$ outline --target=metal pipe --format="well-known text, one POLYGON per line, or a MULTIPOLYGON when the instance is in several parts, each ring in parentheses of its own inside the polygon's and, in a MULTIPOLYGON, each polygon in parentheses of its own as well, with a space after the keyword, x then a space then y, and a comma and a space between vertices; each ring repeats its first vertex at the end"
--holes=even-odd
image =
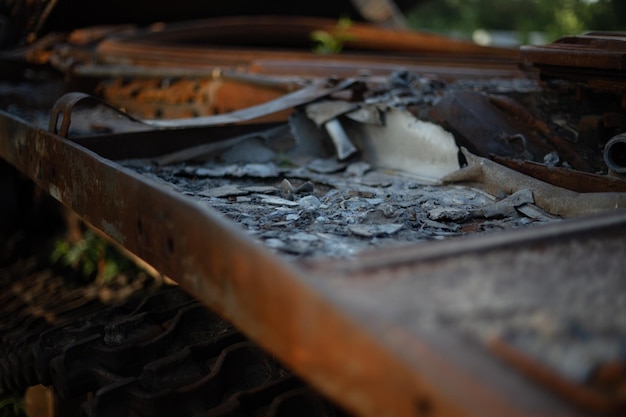
POLYGON ((608 168, 612 171, 619 174, 626 174, 626 133, 622 133, 609 140, 605 146, 604 151, 604 160, 608 168))

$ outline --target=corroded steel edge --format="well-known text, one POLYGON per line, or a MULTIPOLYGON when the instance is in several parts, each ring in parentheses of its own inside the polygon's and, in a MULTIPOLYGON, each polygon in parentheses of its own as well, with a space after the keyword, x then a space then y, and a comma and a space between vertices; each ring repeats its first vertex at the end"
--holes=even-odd
POLYGON ((240 230, 211 211, 73 143, 0 112, 0 155, 51 195, 123 246, 177 281, 185 289, 224 317, 339 404, 361 416, 468 416, 477 414, 475 410, 465 408, 450 395, 450 383, 466 386, 466 395, 477 396, 490 403, 484 417, 529 415, 481 385, 476 379, 442 360, 431 347, 395 329, 397 336, 411 342, 410 349, 424 358, 424 373, 408 363, 370 329, 378 326, 363 326, 364 317, 357 319, 330 297, 324 296, 323 284, 302 270, 282 262, 243 234, 240 230), (438 379, 425 378, 437 374, 438 379))
MULTIPOLYGON (((504 274, 522 282, 535 276, 558 282, 564 293, 568 293, 567 283, 574 278, 585 277, 591 283, 603 277, 623 278, 626 223, 626 210, 615 210, 596 215, 507 232, 459 238, 451 240, 364 253, 354 259, 314 261, 307 261, 308 272, 324 278, 327 285, 327 299, 333 299, 345 309, 352 309, 363 326, 385 338, 388 349, 409 360, 422 377, 432 381, 447 376, 448 383, 439 385, 480 416, 498 403, 487 397, 495 392, 530 415, 563 416, 597 415, 591 412, 619 415, 619 400, 599 392, 594 394, 593 388, 568 379, 536 361, 531 368, 528 361, 513 360, 490 342, 482 349, 480 338, 473 339, 448 322, 436 327, 420 324, 421 309, 416 307, 424 299, 419 293, 425 286, 406 284, 412 281, 430 282, 444 292, 450 283, 445 274, 452 274, 461 278, 481 273, 489 281, 488 277, 504 274), (494 359, 493 353, 515 367, 508 369, 494 359), (475 379, 491 388, 492 392, 476 389, 475 379), (521 374, 532 377, 528 380, 518 379, 521 374), (554 393, 558 393, 563 401, 555 401, 554 393), (567 406, 580 405, 581 411, 567 406), (563 262, 570 264, 572 268, 563 268, 563 262), (473 267, 468 265, 467 260, 474 260, 473 267), (590 395, 600 400, 589 401, 590 395), (398 297, 399 291, 407 296, 398 297), (512 368, 521 373, 511 373, 512 368)), ((470 302, 476 294, 465 294, 465 300, 470 302)))
POLYGON ((438 395, 436 390, 411 372, 367 334, 304 282, 300 272, 272 257, 233 226, 209 211, 60 137, 28 125, 0 111, 0 155, 48 193, 123 246, 180 283, 182 287, 223 316, 338 403, 362 416, 417 416, 416 404, 435 404, 437 412, 431 415, 466 415, 438 395))

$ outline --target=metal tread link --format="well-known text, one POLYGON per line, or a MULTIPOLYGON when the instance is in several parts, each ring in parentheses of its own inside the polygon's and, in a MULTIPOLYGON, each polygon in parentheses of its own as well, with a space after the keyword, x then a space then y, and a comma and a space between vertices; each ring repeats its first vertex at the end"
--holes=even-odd
POLYGON ((40 334, 56 325, 70 322, 104 307, 94 292, 90 292, 84 288, 69 288, 65 279, 47 268, 40 268, 35 260, 22 260, 0 270, 0 392, 18 392, 31 385, 38 384, 38 379, 33 367, 31 353, 33 347, 38 341, 40 334))
POLYGON ((0 383, 3 390, 19 391, 36 384, 50 385, 61 400, 89 398, 82 406, 82 415, 93 417, 120 416, 168 416, 221 417, 258 416, 275 417, 292 415, 323 417, 346 416, 342 412, 320 397, 229 324, 196 301, 177 287, 163 287, 144 299, 132 298, 120 305, 103 307, 96 311, 74 317, 69 323, 46 329, 40 327, 23 332, 4 333, 16 325, 7 314, 3 314, 0 320, 3 342, 0 360, 0 383))

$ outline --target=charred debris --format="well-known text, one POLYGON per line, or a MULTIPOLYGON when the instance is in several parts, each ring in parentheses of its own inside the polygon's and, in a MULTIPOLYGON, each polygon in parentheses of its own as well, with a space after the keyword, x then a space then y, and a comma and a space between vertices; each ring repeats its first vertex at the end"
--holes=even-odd
MULTIPOLYGON (((625 75, 626 37, 621 33, 593 33, 563 38, 549 45, 507 49, 484 47, 412 31, 384 29, 356 22, 342 28, 342 53, 321 55, 310 51, 312 31, 334 32, 337 21, 314 18, 264 17, 229 17, 140 27, 130 25, 99 27, 50 34, 26 46, 1 53, 5 71, 29 75, 27 82, 2 82, 2 135, 22 130, 36 138, 63 138, 61 144, 29 150, 16 141, 15 147, 25 153, 71 155, 72 161, 47 161, 31 168, 8 144, 0 154, 43 183, 54 197, 75 208, 118 242, 166 269, 193 295, 224 314, 335 401, 360 415, 379 415, 376 411, 415 410, 415 397, 409 382, 422 381, 440 396, 423 394, 420 407, 430 410, 467 405, 465 388, 457 397, 421 375, 422 370, 440 372, 437 361, 411 369, 414 352, 393 338, 369 339, 397 327, 435 351, 442 339, 468 350, 467 335, 584 410, 617 415, 624 410, 624 353, 620 314, 605 314, 609 306, 624 309, 618 298, 624 282, 617 280, 620 259, 603 257, 620 251, 624 240, 613 236, 624 228, 620 212, 626 205, 626 86, 625 75), (612 302, 598 307, 595 315, 578 314, 584 305, 570 304, 556 279, 566 275, 577 298, 590 297, 576 257, 542 281, 540 272, 565 253, 582 253, 589 249, 591 265, 602 265, 612 302), (337 357, 329 346, 352 346, 343 325, 365 339, 362 350, 339 349, 382 378, 398 375, 399 389, 384 391, 391 384, 362 384, 348 366, 333 364, 337 357), (495 235, 501 231, 505 237, 463 248, 439 245, 442 254, 412 253, 430 242, 472 235, 495 235), (277 291, 270 294, 293 312, 293 326, 263 327, 286 313, 268 307, 261 295, 271 287, 277 291), (491 278, 495 294, 435 304, 429 300, 457 296, 450 288, 480 289, 491 278), (338 326, 312 326, 321 337, 302 337, 301 317, 338 326), (119 202, 99 201, 92 190, 125 191, 119 202), (561 331, 555 338, 533 319, 547 315, 561 331), (584 357, 573 367, 559 353, 565 344, 584 357), (79 176, 90 169, 121 182, 104 186, 99 179, 79 176), (318 365, 294 353, 317 347, 318 365), (366 394, 372 404, 365 404, 343 394, 348 390, 366 394), (504 232, 544 225, 518 239, 504 232), (445 337, 429 339, 429 317, 445 337), (502 284, 529 274, 533 285, 502 284), (207 253, 225 257, 208 263, 199 245, 208 245, 207 253), (198 220, 199 230, 216 232, 215 236, 198 236, 191 222, 198 220), (135 189, 152 199, 137 202, 129 198, 135 189), (586 339, 570 325, 575 321, 588 331, 586 339), (303 279, 300 270, 328 280, 303 279), (336 338, 324 346, 315 345, 330 334, 336 338), (548 294, 560 302, 546 310, 548 294), (396 277, 393 286, 375 286, 396 277), (611 233, 606 230, 611 220, 618 224, 611 233), (433 273, 433 280, 412 279, 433 273), (85 202, 76 190, 94 198, 85 202), (470 269, 470 280, 457 282, 470 269), (324 284, 336 290, 329 298, 324 284), (244 272, 255 270, 255 280, 244 272)), ((498 403, 518 410, 517 392, 498 403)), ((467 358, 447 355, 452 368, 467 358)), ((544 398, 524 389, 525 398, 544 398)))
POLYGON ((75 31, 67 35, 48 35, 25 49, 4 54, 10 58, 46 64, 63 72, 72 87, 85 84, 109 106, 90 97, 62 98, 55 107, 65 117, 63 135, 83 144, 98 143, 103 155, 225 214, 273 249, 299 255, 344 256, 366 249, 518 227, 625 207, 625 131, 623 69, 612 64, 623 57, 626 41, 617 34, 595 34, 566 38, 546 47, 526 47, 520 51, 483 47, 412 32, 391 31, 360 24, 349 25, 345 54, 327 56, 297 49, 315 28, 332 32, 332 22, 312 17, 292 21, 270 18, 226 18, 139 29, 131 26, 103 27, 75 31), (133 130, 169 143, 160 149, 132 137, 133 130), (149 159, 138 153, 123 154, 115 141, 123 141, 125 148, 151 146, 149 159), (194 131, 193 147, 184 143, 180 131, 194 131), (592 54, 598 44, 609 45, 599 56, 592 54), (566 61, 572 47, 582 59, 566 61), (221 39, 244 46, 214 45, 221 39), (241 126, 245 133, 235 134, 234 126, 241 126), (269 45, 256 45, 262 36, 269 45))

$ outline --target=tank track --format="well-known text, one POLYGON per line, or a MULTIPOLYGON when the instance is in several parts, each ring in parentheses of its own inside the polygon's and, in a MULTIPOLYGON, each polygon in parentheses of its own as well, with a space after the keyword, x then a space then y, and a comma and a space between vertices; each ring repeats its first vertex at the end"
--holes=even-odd
POLYGON ((265 416, 269 417, 292 416, 338 417, 347 415, 320 396, 232 326, 177 287, 165 285, 141 289, 121 303, 108 305, 101 302, 98 294, 87 287, 69 288, 64 277, 21 260, 11 267, 0 270, 0 392, 24 392, 28 387, 39 385, 50 386, 60 402, 79 403, 81 415, 94 417, 115 416, 265 416))

